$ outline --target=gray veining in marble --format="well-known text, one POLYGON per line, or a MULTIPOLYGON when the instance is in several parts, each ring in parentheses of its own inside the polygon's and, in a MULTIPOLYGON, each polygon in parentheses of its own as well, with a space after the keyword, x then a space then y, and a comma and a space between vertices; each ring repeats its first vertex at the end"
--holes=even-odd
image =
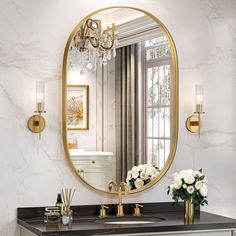
MULTIPOLYGON (((119 0, 105 0, 101 1, 87 0, 86 4, 81 0, 38 1, 34 0, 0 0, 0 138, 1 142, 0 181, 0 207, 1 211, 0 224, 0 236, 7 236, 20 235, 16 226, 16 208, 23 206, 41 206, 54 204, 57 192, 63 187, 72 187, 77 189, 74 204, 89 204, 112 203, 117 201, 115 197, 99 193, 87 188, 70 170, 64 157, 61 134, 61 88, 63 51, 71 30, 87 14, 99 8, 114 5, 121 5, 119 0), (40 142, 37 136, 27 131, 27 120, 35 108, 34 95, 35 81, 41 79, 46 81, 46 112, 47 127, 40 142)), ((166 191, 170 181, 171 174, 184 168, 202 169, 209 179, 209 205, 203 209, 210 212, 236 218, 236 192, 235 187, 236 145, 236 91, 236 0, 230 0, 124 0, 124 5, 142 8, 159 17, 167 27, 172 35, 176 44, 179 60, 180 93, 179 106, 179 138, 177 152, 173 163, 166 175, 156 186, 142 193, 125 197, 124 202, 146 202, 169 201, 166 191), (194 87, 195 83, 203 83, 205 87, 205 112, 201 139, 188 133, 185 128, 185 118, 194 111, 194 87)))

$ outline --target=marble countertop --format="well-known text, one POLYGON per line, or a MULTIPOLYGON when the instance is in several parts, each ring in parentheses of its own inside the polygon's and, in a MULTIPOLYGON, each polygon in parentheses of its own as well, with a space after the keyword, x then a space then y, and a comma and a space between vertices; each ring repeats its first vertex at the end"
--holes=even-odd
MULTIPOLYGON (((154 232, 162 232, 185 231, 206 230, 229 229, 236 229, 236 220, 229 218, 196 210, 196 214, 194 224, 190 225, 184 224, 183 213, 183 207, 177 206, 171 208, 170 203, 148 203, 144 205, 143 215, 139 219, 153 218, 164 219, 162 220, 158 220, 154 223, 149 224, 129 225, 109 225, 102 223, 108 219, 116 219, 116 216, 110 215, 104 219, 99 219, 96 213, 98 212, 100 206, 87 206, 87 212, 86 210, 86 206, 74 207, 74 218, 73 223, 69 226, 64 226, 60 224, 47 224, 43 223, 42 213, 44 208, 18 208, 18 224, 37 235, 61 235, 65 236, 86 235, 102 234, 100 235, 112 234, 154 232)), ((126 217, 125 215, 124 220, 132 216, 129 211, 133 208, 131 204, 127 204, 125 207, 126 217)), ((110 205, 110 213, 114 213, 115 205, 110 205)))

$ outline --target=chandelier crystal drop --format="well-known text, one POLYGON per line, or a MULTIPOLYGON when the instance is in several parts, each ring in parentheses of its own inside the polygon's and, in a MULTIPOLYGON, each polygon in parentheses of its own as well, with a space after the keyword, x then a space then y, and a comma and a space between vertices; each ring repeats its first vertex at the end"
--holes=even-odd
POLYGON ((80 29, 73 38, 70 49, 69 67, 74 70, 80 70, 80 74, 84 74, 85 68, 95 71, 96 69, 96 65, 98 62, 101 66, 106 65, 109 60, 116 57, 116 47, 118 44, 117 35, 115 31, 115 25, 113 22, 112 27, 107 26, 105 30, 101 28, 101 21, 99 20, 89 18, 80 28, 80 29))

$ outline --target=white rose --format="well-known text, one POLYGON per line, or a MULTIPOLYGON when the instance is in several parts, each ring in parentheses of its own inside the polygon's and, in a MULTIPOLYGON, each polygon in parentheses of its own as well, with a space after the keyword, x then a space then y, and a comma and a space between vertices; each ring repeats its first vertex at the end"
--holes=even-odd
POLYGON ((139 165, 137 168, 137 170, 141 172, 145 170, 145 169, 144 165, 139 165))
POLYGON ((146 172, 144 171, 143 170, 140 174, 140 178, 143 180, 147 180, 149 178, 146 172))
POLYGON ((127 180, 131 180, 132 178, 132 171, 128 171, 127 176, 127 180))
POLYGON ((185 175, 184 178, 185 183, 190 184, 192 184, 195 180, 194 176, 190 173, 189 173, 185 175))
POLYGON ((185 184, 183 184, 183 188, 186 189, 187 187, 187 185, 185 184))
POLYGON ((143 187, 144 183, 144 181, 142 179, 138 178, 134 181, 136 182, 134 183, 136 188, 139 189, 143 187))
POLYGON ((175 172, 176 173, 172 174, 172 179, 179 178, 180 178, 180 177, 179 173, 175 172))
POLYGON ((152 180, 156 178, 158 174, 154 174, 149 178, 152 180))
POLYGON ((202 181, 197 181, 195 184, 195 188, 198 190, 202 187, 203 183, 202 181))
POLYGON ((190 194, 192 194, 194 191, 194 187, 192 186, 188 186, 187 188, 187 192, 190 194))
POLYGON ((169 195, 173 195, 173 193, 175 190, 175 188, 173 184, 171 184, 170 187, 169 195))
POLYGON ((181 179, 175 178, 173 182, 173 184, 175 188, 175 189, 179 189, 180 188, 182 184, 182 180, 181 179))
POLYGON ((132 171, 139 171, 139 167, 135 166, 133 166, 131 170, 132 171))
POLYGON ((157 171, 155 167, 151 167, 146 170, 147 175, 152 176, 152 175, 157 173, 157 171))
POLYGON ((207 183, 208 183, 208 181, 205 176, 203 180, 202 181, 202 182, 207 183))
POLYGON ((138 167, 134 166, 131 171, 132 175, 133 178, 137 178, 139 175, 138 167))
POLYGON ((206 197, 208 192, 208 188, 206 184, 203 184, 199 191, 200 191, 200 194, 204 197, 206 197))
POLYGON ((179 178, 184 178, 184 177, 187 173, 186 174, 186 170, 181 170, 179 173, 179 178))
POLYGON ((171 183, 170 188, 172 191, 176 189, 175 188, 173 184, 172 185, 171 183))
POLYGON ((143 166, 143 170, 147 171, 148 169, 152 167, 150 164, 144 164, 143 166))
POLYGON ((187 175, 192 175, 194 178, 197 174, 197 171, 191 170, 193 169, 189 169, 187 170, 186 171, 187 175))

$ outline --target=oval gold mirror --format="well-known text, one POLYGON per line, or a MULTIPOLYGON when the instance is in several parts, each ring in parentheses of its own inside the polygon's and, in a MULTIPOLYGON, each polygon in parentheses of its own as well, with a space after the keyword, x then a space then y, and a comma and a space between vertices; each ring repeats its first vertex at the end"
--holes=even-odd
POLYGON ((63 132, 65 151, 72 169, 85 183, 94 188, 103 191, 108 191, 108 186, 111 181, 118 183, 122 181, 127 182, 131 193, 143 190, 151 186, 161 179, 171 165, 176 150, 178 131, 178 68, 176 51, 173 40, 165 26, 154 16, 140 9, 125 7, 112 7, 97 11, 83 19, 74 29, 69 37, 65 50, 63 65, 63 132))

